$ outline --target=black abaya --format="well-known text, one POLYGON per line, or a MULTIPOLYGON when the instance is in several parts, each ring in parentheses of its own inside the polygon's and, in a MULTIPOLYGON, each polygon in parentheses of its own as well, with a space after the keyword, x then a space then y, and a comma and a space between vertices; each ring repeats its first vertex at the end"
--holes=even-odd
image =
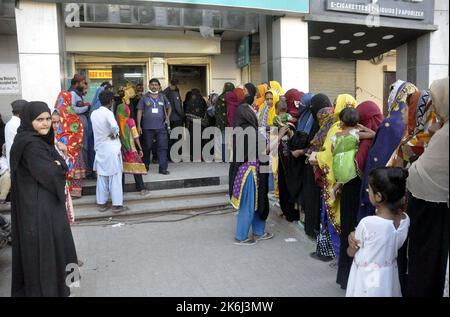
POLYGON ((12 244, 12 279, 11 296, 70 296, 70 290, 66 283, 67 274, 72 273, 78 262, 74 243, 66 211, 65 180, 67 168, 66 164, 54 147, 52 129, 47 136, 41 136, 32 131, 31 122, 39 113, 39 104, 33 106, 34 113, 25 107, 25 114, 11 150, 11 206, 12 244), (66 273, 67 264, 74 264, 74 268, 66 273))
POLYGON ((318 234, 320 229, 320 221, 322 206, 321 189, 317 185, 315 181, 314 169, 311 165, 307 164, 304 169, 303 184, 301 195, 304 199, 302 205, 305 215, 305 222, 304 226, 306 234, 311 237, 315 239, 318 234))
POLYGON ((341 194, 340 207, 341 235, 340 233, 340 250, 338 264, 338 270, 336 282, 340 285, 342 289, 346 289, 351 267, 354 259, 347 255, 348 239, 349 234, 355 230, 357 225, 357 217, 359 206, 359 196, 361 185, 361 179, 357 177, 343 185, 341 194))
POLYGON ((449 253, 449 206, 445 203, 433 203, 418 199, 409 194, 408 201, 408 214, 410 218, 410 222, 408 246, 408 274, 406 280, 406 288, 405 297, 442 297, 445 284, 445 279, 447 264, 449 253))

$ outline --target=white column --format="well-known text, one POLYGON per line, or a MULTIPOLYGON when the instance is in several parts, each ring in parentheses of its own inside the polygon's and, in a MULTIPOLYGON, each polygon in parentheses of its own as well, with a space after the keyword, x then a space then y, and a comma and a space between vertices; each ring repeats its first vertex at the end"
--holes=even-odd
POLYGON ((22 98, 31 101, 44 101, 53 109, 56 98, 61 89, 61 75, 60 54, 59 31, 57 5, 53 3, 35 3, 31 1, 20 1, 19 8, 15 8, 20 69, 21 80, 22 98))
POLYGON ((273 22, 272 28, 273 46, 273 79, 279 81, 286 91, 292 88, 295 88, 305 92, 309 92, 309 72, 308 33, 308 23, 297 17, 282 17, 273 22))
POLYGON ((435 0, 434 24, 439 26, 438 30, 430 34, 429 54, 428 75, 428 86, 435 80, 447 77, 449 73, 449 69, 448 65, 449 61, 449 4, 448 0, 435 0))

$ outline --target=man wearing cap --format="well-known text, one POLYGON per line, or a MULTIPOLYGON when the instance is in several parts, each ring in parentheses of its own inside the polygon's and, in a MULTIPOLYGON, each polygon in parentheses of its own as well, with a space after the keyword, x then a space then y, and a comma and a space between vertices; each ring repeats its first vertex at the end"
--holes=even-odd
POLYGON ((148 150, 151 151, 153 145, 153 140, 156 136, 157 155, 159 163, 159 173, 165 175, 170 174, 168 170, 168 161, 167 157, 168 143, 168 133, 167 128, 170 127, 171 106, 169 101, 165 95, 161 91, 161 85, 158 79, 150 79, 149 85, 150 91, 143 96, 139 102, 137 108, 137 125, 139 134, 145 134, 145 139, 148 150))
POLYGON ((5 134, 6 156, 9 167, 10 161, 9 163, 10 157, 10 151, 14 141, 14 139, 17 133, 17 129, 18 129, 21 123, 20 116, 21 112, 27 101, 21 99, 15 101, 11 103, 13 116, 7 123, 5 126, 5 134))

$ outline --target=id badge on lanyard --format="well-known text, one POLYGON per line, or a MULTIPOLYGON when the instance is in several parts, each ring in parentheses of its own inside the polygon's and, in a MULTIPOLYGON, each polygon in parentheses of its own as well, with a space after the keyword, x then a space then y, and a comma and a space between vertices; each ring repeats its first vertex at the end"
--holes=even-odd
POLYGON ((159 112, 158 105, 159 101, 159 99, 156 103, 155 100, 151 99, 151 100, 153 104, 152 110, 152 114, 158 114, 159 112))

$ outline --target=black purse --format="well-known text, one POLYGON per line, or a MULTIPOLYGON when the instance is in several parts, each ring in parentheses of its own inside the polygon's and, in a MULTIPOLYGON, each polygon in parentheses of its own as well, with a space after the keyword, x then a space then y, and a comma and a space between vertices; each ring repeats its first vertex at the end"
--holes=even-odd
POLYGON ((309 143, 309 134, 305 132, 301 131, 296 131, 292 138, 290 139, 288 144, 289 148, 290 151, 294 151, 304 149, 308 147, 309 143))

